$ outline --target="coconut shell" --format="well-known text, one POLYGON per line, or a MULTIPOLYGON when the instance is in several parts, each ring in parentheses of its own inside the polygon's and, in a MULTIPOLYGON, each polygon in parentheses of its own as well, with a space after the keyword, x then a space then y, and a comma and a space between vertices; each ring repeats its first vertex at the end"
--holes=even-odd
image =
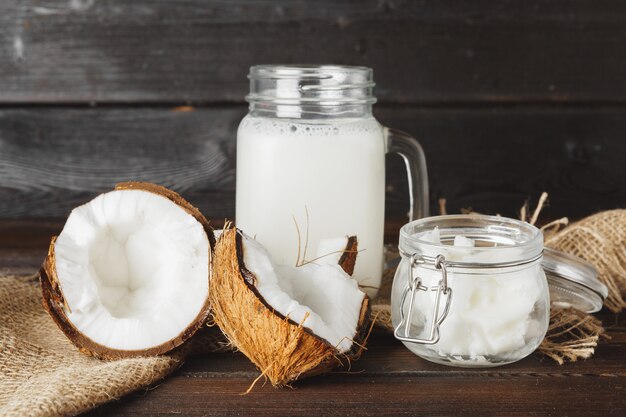
POLYGON ((202 224, 209 239, 210 248, 215 248, 216 240, 211 226, 209 220, 201 213, 199 209, 194 206, 177 193, 165 187, 159 185, 146 182, 122 182, 115 185, 115 190, 138 190, 150 192, 161 196, 167 198, 182 208, 202 224))
POLYGON ((356 236, 349 236, 347 242, 345 249, 338 262, 341 267, 348 275, 352 276, 354 272, 358 251, 358 242, 356 236))
MULTIPOLYGON (((57 275, 55 257, 55 243, 58 236, 53 236, 49 248, 48 253, 39 272, 39 278, 42 290, 42 304, 58 326, 73 344, 83 353, 103 359, 116 359, 143 356, 153 356, 163 354, 171 351, 185 343, 194 333, 204 325, 209 314, 209 299, 207 299, 196 317, 187 328, 181 329, 181 333, 175 338, 169 340, 157 346, 141 350, 118 350, 105 346, 94 341, 79 331, 67 317, 67 313, 72 311, 65 298, 57 275)), ((190 214, 201 223, 208 237, 209 243, 209 260, 212 264, 213 259, 212 250, 215 246, 215 239, 212 228, 206 218, 194 207, 176 193, 163 187, 154 184, 135 182, 119 183, 114 190, 125 190, 132 189, 150 192, 168 198, 190 214)), ((212 268, 209 264, 209 281, 212 268)))
POLYGON ((211 301, 213 319, 232 344, 250 359, 269 380, 275 386, 284 386, 299 378, 326 372, 341 364, 343 359, 350 360, 358 357, 363 349, 363 342, 369 315, 369 301, 365 296, 361 309, 357 335, 351 351, 347 353, 341 353, 327 341, 315 335, 301 323, 297 323, 275 311, 256 290, 256 276, 247 269, 244 263, 244 252, 243 239, 238 229, 229 229, 224 232, 216 244, 214 263, 214 269, 210 284, 209 297, 211 301))

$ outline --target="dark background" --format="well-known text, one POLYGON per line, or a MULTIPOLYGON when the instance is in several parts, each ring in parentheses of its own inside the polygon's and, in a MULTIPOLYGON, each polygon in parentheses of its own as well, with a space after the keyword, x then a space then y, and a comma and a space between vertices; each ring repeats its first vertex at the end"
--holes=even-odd
MULTIPOLYGON (((328 63, 364 65, 374 68, 379 100, 374 112, 381 123, 413 133, 424 146, 429 166, 432 211, 436 212, 437 198, 446 197, 450 213, 470 207, 477 211, 514 216, 527 198, 534 202, 543 190, 551 194, 546 217, 580 217, 602 209, 626 206, 626 2, 605 0, 449 1, 215 1, 73 0, 65 1, 1 0, 0 5, 0 218, 63 219, 70 209, 123 180, 147 180, 176 189, 214 219, 234 216, 236 127, 246 112, 247 72, 250 65, 264 63, 328 63)), ((406 185, 399 160, 389 158, 387 213, 392 218, 401 218, 407 208, 406 185)))

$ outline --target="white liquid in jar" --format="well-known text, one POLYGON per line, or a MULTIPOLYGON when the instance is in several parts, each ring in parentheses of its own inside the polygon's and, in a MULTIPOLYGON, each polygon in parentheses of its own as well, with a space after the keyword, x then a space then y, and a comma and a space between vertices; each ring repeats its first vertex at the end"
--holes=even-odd
POLYGON ((319 240, 350 235, 357 235, 359 249, 354 276, 366 292, 372 297, 380 285, 383 261, 385 169, 385 146, 382 128, 375 119, 334 119, 330 122, 324 121, 303 123, 297 120, 260 118, 247 115, 239 125, 237 151, 236 225, 264 245, 277 264, 296 265, 299 241, 296 222, 300 232, 300 261, 307 246, 306 260, 313 260, 319 240))

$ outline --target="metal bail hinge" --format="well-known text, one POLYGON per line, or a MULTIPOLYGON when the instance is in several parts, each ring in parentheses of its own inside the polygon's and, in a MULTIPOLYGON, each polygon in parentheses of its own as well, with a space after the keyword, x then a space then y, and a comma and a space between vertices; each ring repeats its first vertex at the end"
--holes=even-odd
POLYGON ((434 260, 430 262, 414 253, 410 258, 409 276, 409 283, 402 296, 400 306, 400 322, 394 331, 394 336, 401 341, 422 344, 434 344, 438 342, 440 337, 439 331, 439 327, 445 319, 449 311, 452 294, 447 282, 447 270, 444 255, 438 255, 434 260), (427 339, 413 338, 410 334, 412 315, 416 291, 436 291, 429 336, 427 339), (441 270, 442 277, 436 286, 428 287, 422 285, 420 278, 414 275, 414 269, 420 264, 433 263, 436 269, 441 270), (446 303, 443 311, 439 317, 438 316, 440 302, 442 294, 446 296, 446 303), (408 317, 405 317, 404 308, 405 300, 410 291, 410 299, 408 311, 408 317))

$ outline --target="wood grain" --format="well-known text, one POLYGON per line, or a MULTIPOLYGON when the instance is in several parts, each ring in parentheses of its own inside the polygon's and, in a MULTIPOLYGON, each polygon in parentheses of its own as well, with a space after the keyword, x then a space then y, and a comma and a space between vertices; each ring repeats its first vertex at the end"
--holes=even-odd
POLYGON ((262 63, 333 63, 367 65, 376 69, 377 94, 382 101, 397 103, 436 104, 467 102, 576 102, 625 103, 626 83, 621 81, 626 70, 626 3, 616 0, 556 0, 534 0, 515 2, 432 0, 408 1, 351 0, 226 2, 218 0, 153 1, 31 0, 10 0, 0 2, 0 103, 112 103, 186 102, 205 103, 240 102, 247 91, 246 74, 250 65, 262 63))
MULTIPOLYGON (((113 187, 115 182, 129 180, 151 181, 173 188, 215 220, 234 217, 235 198, 236 128, 246 111, 243 106, 212 106, 188 109, 152 107, 40 108, 0 109, 0 218, 47 218, 64 219, 72 208, 113 187)), ((411 132, 421 141, 426 153, 430 178, 432 212, 437 213, 437 198, 446 197, 451 214, 470 207, 477 211, 514 217, 525 200, 535 201, 542 191, 550 192, 550 205, 545 212, 548 218, 568 217, 579 218, 599 210, 626 206, 626 166, 623 162, 626 146, 623 137, 626 127, 626 107, 528 107, 425 108, 418 106, 378 106, 375 114, 383 124, 411 132)), ((386 210, 389 219, 403 219, 408 207, 406 181, 399 158, 390 156, 387 162, 388 189, 386 210)))
POLYGON ((258 388, 251 395, 241 395, 250 384, 250 379, 241 377, 194 379, 179 377, 172 377, 148 394, 127 399, 118 404, 106 405, 87 415, 94 416, 147 416, 180 414, 188 416, 249 415, 264 416, 288 415, 293 416, 449 416, 453 415, 474 416, 524 416, 535 415, 558 416, 622 416, 626 410, 623 399, 625 378, 554 378, 535 375, 522 377, 495 376, 489 377, 454 377, 440 376, 423 378, 353 375, 345 376, 319 377, 300 383, 295 390, 286 389, 276 390, 268 386, 258 388))
MULTIPOLYGON (((438 198, 447 198, 448 213, 458 213, 463 207, 486 213, 517 217, 522 203, 528 199, 533 205, 542 191, 550 193, 549 203, 543 213, 552 219, 564 216, 577 219, 601 210, 626 207, 626 165, 622 162, 624 142, 623 108, 619 107, 591 107, 571 108, 539 106, 518 108, 488 107, 437 109, 428 108, 412 109, 401 107, 379 110, 379 119, 384 123, 411 133, 423 144, 427 159, 431 192, 431 211, 437 214, 436 202, 438 198)), ((388 174, 388 182, 392 188, 387 205, 389 213, 399 213, 398 208, 407 205, 401 170, 390 170, 388 174)))
POLYGON ((176 189, 210 216, 219 219, 234 213, 235 140, 233 134, 244 109, 217 109, 206 112, 180 111, 176 109, 60 109, 0 110, 0 217, 66 217, 71 208, 88 200, 103 191, 111 190, 116 182, 128 180, 151 181, 176 189))

